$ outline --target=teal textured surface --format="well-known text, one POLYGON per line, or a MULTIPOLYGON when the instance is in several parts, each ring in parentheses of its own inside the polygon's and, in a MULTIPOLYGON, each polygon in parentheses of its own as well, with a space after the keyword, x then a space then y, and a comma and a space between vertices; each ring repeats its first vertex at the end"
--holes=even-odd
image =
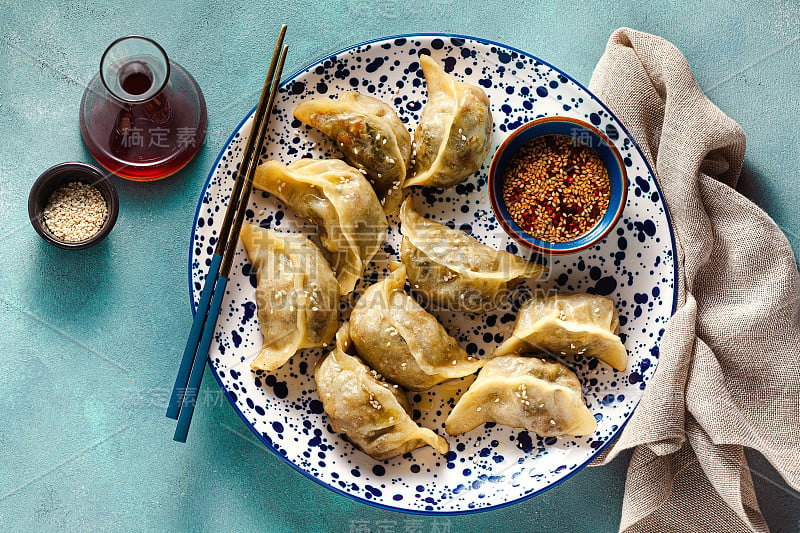
MULTIPOLYGON (((800 180, 800 134, 796 122, 800 82, 800 5, 791 1, 695 3, 682 0, 656 5, 651 2, 565 3, 549 0, 534 5, 505 0, 488 3, 444 0, 433 5, 419 1, 277 2, 247 5, 213 2, 68 3, 45 1, 24 5, 3 0, 0 9, 0 215, 6 262, 0 269, 0 422, 0 530, 50 530, 471 531, 613 531, 619 522, 627 454, 606 467, 589 468, 544 494, 511 507, 470 516, 424 518, 379 510, 334 494, 292 470, 258 443, 228 404, 211 375, 205 377, 187 444, 172 442, 175 421, 163 417, 192 317, 186 287, 186 260, 196 201, 209 169, 228 135, 257 101, 279 24, 289 23, 287 73, 320 56, 353 43, 391 34, 431 31, 463 33, 500 41, 533 53, 586 84, 612 30, 623 25, 661 35, 682 49, 707 95, 744 128, 749 143, 740 190, 767 210, 785 231, 796 252, 800 251, 800 209, 795 200, 800 180), (207 99, 209 128, 204 147, 185 169, 165 181, 142 185, 117 179, 121 208, 116 227, 105 241, 90 250, 76 252, 56 249, 40 239, 27 221, 27 193, 36 176, 55 163, 72 160, 93 162, 79 135, 78 109, 84 85, 95 75, 103 49, 115 38, 134 32, 152 37, 199 82, 207 99)), ((800 495, 788 488, 760 455, 749 456, 762 510, 773 531, 800 530, 800 495)))

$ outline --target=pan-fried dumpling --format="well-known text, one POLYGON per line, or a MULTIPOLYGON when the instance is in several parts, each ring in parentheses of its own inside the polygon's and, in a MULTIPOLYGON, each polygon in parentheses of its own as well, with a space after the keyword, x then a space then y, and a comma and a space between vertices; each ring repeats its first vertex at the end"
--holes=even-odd
POLYGON ((596 420, 584 402, 580 383, 576 375, 563 364, 534 357, 505 356, 491 359, 479 373, 477 378, 459 400, 447 418, 445 424, 446 432, 452 436, 468 432, 486 422, 492 422, 517 428, 524 428, 543 437, 549 437, 566 435, 575 436, 590 435, 596 431, 596 420))
POLYGON ((404 266, 400 266, 385 279, 367 288, 354 308, 350 318, 351 336, 357 352, 370 366, 389 380, 411 390, 424 390, 449 379, 462 377, 473 373, 483 366, 485 361, 471 357, 431 314, 426 311, 410 296, 403 291, 406 271, 404 266))
POLYGON ((287 166, 275 161, 268 161, 257 168, 253 185, 278 197, 290 207, 297 216, 308 219, 319 226, 321 243, 332 255, 332 262, 340 287, 340 294, 349 294, 363 273, 366 266, 382 244, 388 227, 386 217, 374 192, 364 176, 357 170, 340 160, 332 159, 323 160, 301 159, 287 166))
POLYGON ((428 444, 444 455, 449 449, 447 441, 429 429, 418 426, 411 418, 409 403, 399 386, 390 384, 380 379, 376 372, 368 368, 359 358, 349 354, 350 347, 349 324, 345 323, 336 334, 336 344, 335 349, 316 364, 315 377, 318 393, 333 430, 346 436, 354 445, 375 459, 384 460, 406 453, 428 444))
POLYGON ((447 73, 428 55, 420 55, 420 61, 428 89, 428 101, 422 113, 414 138, 415 160, 414 175, 405 181, 406 186, 450 187, 462 182, 482 165, 490 149, 492 133, 492 117, 488 98, 484 91, 478 87, 459 81, 447 73))
POLYGON ((583 294, 560 294, 544 299, 531 299, 520 308, 512 337, 503 342, 495 351, 495 357, 533 350, 558 355, 582 355, 596 358, 608 364, 617 370, 624 371, 627 366, 627 352, 619 336, 619 319, 617 311, 612 301, 602 296, 583 294))
POLYGON ((249 224, 243 224, 240 235, 257 276, 256 302, 263 341, 262 350, 251 363, 251 368, 255 370, 275 371, 301 349, 322 347, 333 340, 338 326, 339 312, 338 283, 329 265, 317 246, 302 235, 279 235, 272 231, 249 224))
POLYGON ((402 206, 400 215, 402 226, 401 258, 407 269, 407 275, 415 291, 424 297, 428 306, 435 305, 448 309, 478 312, 496 308, 505 292, 521 279, 536 278, 547 271, 544 267, 504 251, 499 251, 480 243, 463 232, 425 218, 415 211, 412 200, 408 197, 402 206))
POLYGON ((347 162, 365 172, 383 206, 386 213, 397 212, 403 197, 402 186, 407 174, 411 152, 411 140, 409 132, 392 107, 377 98, 362 95, 353 90, 340 94, 338 100, 322 98, 301 103, 294 111, 294 117, 306 124, 318 129, 335 141, 347 162))

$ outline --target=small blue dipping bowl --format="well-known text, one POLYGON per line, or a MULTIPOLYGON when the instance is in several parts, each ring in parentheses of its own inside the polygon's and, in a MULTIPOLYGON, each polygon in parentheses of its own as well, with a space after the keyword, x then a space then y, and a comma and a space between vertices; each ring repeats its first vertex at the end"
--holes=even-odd
POLYGON ((508 235, 523 246, 543 254, 558 255, 573 253, 590 247, 603 240, 617 222, 626 203, 628 184, 627 174, 621 156, 610 140, 601 131, 589 124, 580 120, 568 117, 545 117, 528 122, 517 129, 502 143, 493 157, 488 177, 489 193, 493 211, 498 221, 508 235), (610 182, 610 199, 608 209, 602 218, 591 230, 571 241, 554 243, 541 240, 525 232, 511 217, 503 200, 502 190, 507 166, 514 155, 525 143, 535 138, 548 135, 560 135, 578 139, 581 143, 590 147, 597 153, 608 171, 610 182))

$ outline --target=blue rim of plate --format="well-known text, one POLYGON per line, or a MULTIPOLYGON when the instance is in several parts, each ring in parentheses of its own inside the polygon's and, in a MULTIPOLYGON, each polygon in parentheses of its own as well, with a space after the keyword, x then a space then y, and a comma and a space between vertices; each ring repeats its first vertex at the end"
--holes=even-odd
MULTIPOLYGON (((326 483, 302 469, 282 455, 261 433, 257 431, 237 406, 236 402, 224 385, 214 366, 207 361, 212 373, 230 404, 252 433, 276 456, 305 477, 324 487, 353 500, 381 509, 409 514, 430 516, 445 515, 449 516, 473 514, 502 508, 527 500, 560 484, 582 470, 619 437, 638 406, 638 401, 628 417, 620 426, 616 433, 587 460, 568 474, 548 486, 517 499, 492 506, 458 511, 424 511, 394 507, 369 500, 344 491, 326 483)), ((675 238, 670 215, 658 180, 649 162, 626 127, 606 105, 582 84, 560 69, 534 55, 516 48, 493 40, 458 34, 432 32, 426 33, 401 34, 376 38, 351 45, 328 54, 301 67, 280 83, 280 88, 284 87, 312 66, 343 53, 362 46, 391 39, 429 37, 460 38, 485 44, 503 47, 539 62, 564 76, 581 88, 620 124, 622 130, 642 157, 648 171, 654 178, 654 182, 666 216, 673 255, 675 259, 675 238)), ((230 144, 245 123, 255 111, 255 105, 239 123, 226 141, 212 166, 199 197, 190 237, 188 264, 188 281, 190 304, 193 316, 196 312, 192 274, 192 258, 197 222, 206 193, 221 160, 230 144)), ((678 271, 677 260, 673 259, 674 294, 670 317, 675 313, 677 306, 678 271)))

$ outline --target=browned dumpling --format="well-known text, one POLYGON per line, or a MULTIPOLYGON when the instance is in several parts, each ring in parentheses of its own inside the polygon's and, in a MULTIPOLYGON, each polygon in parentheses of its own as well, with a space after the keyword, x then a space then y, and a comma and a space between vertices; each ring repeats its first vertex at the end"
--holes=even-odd
POLYGON ((411 198, 407 198, 402 206, 400 215, 403 238, 401 245, 401 258, 406 267, 408 277, 415 292, 424 298, 428 307, 435 306, 447 309, 477 312, 490 311, 498 306, 504 293, 521 279, 537 278, 548 271, 542 266, 525 260, 515 255, 482 244, 465 233, 425 218, 415 211, 411 198))
POLYGON ((288 205, 297 216, 307 219, 318 225, 321 233, 321 244, 332 253, 332 263, 343 295, 351 293, 369 262, 382 245, 388 225, 385 215, 374 191, 365 178, 358 170, 337 159, 316 160, 310 159, 301 159, 286 166, 276 161, 268 161, 257 168, 253 184, 255 188, 263 190, 275 195, 288 205))
POLYGON ((481 167, 490 149, 493 123, 488 97, 481 88, 459 81, 446 73, 429 55, 421 55, 420 61, 428 88, 428 100, 422 113, 414 138, 415 163, 413 176, 406 180, 405 186, 416 185, 445 188, 459 184, 481 167))
POLYGON ((339 311, 339 297, 338 284, 333 272, 318 247, 302 235, 280 235, 272 231, 249 224, 243 224, 240 235, 257 277, 256 301, 263 342, 261 351, 251 363, 251 368, 255 370, 275 371, 301 349, 321 347, 332 341, 338 327, 339 311))
POLYGON ((334 141, 348 163, 365 172, 387 214, 397 212, 403 197, 403 186, 409 167, 411 152, 411 140, 409 132, 393 108, 379 99, 352 91, 339 94, 338 99, 322 98, 303 102, 294 110, 294 116, 302 122, 320 130, 334 141))
POLYGON ((446 432, 451 435, 466 433, 487 422, 526 429, 544 437, 569 435, 574 436, 590 435, 596 431, 596 420, 584 402, 580 383, 576 375, 563 364, 532 357, 507 356, 491 359, 480 372, 477 378, 459 400, 445 422, 446 432))
POLYGON ((418 426, 411 418, 409 403, 399 386, 390 384, 383 380, 357 357, 351 354, 351 344, 349 332, 349 324, 345 323, 337 332, 335 349, 316 364, 315 377, 318 393, 334 431, 344 434, 357 447, 375 459, 384 460, 406 453, 428 444, 442 454, 448 453, 449 447, 446 440, 429 429, 418 426))
POLYGON ((424 390, 449 379, 462 377, 473 373, 483 366, 484 361, 469 356, 454 338, 450 336, 440 323, 403 290, 406 270, 404 266, 400 266, 386 278, 368 287, 353 310, 350 319, 351 336, 357 352, 370 366, 391 381, 411 390, 424 390))
POLYGON ((543 352, 565 356, 582 355, 599 359, 619 371, 624 371, 627 366, 627 352, 619 336, 619 320, 618 313, 612 301, 605 297, 587 294, 561 294, 544 299, 531 299, 520 308, 513 334, 495 350, 495 356, 507 355, 532 351, 543 352))

